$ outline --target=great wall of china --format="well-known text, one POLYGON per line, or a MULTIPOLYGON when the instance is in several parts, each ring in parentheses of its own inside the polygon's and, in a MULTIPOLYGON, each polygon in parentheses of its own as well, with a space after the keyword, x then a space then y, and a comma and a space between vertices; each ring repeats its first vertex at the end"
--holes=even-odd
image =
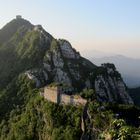
POLYGON ((44 92, 39 93, 42 95, 40 96, 42 96, 46 99, 52 102, 60 104, 73 105, 80 105, 84 106, 87 102, 88 101, 84 99, 77 95, 68 95, 64 94, 64 93, 61 87, 56 87, 58 86, 52 87, 48 87, 50 86, 44 88, 44 92))

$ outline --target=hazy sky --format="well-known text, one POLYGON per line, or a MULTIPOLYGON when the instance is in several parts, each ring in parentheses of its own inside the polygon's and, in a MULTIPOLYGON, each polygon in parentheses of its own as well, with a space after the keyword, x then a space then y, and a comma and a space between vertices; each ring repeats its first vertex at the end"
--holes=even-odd
POLYGON ((70 41, 73 46, 79 51, 84 50, 100 50, 106 52, 113 52, 129 56, 136 57, 140 57, 140 0, 0 0, 0 28, 12 19, 18 14, 22 15, 25 19, 29 20, 34 24, 42 24, 46 31, 50 32, 54 37, 59 38, 64 38, 70 41))

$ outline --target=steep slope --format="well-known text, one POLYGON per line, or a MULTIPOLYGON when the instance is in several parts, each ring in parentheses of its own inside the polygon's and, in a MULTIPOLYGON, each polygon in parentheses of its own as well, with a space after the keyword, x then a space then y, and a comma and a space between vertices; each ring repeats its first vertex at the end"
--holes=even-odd
POLYGON ((101 66, 99 70, 98 69, 98 74, 96 78, 95 79, 95 88, 97 96, 97 99, 102 102, 106 101, 107 102, 114 102, 129 104, 133 104, 133 100, 131 98, 128 94, 126 90, 126 85, 125 85, 121 76, 119 72, 118 72, 113 64, 102 64, 102 68, 101 66))
POLYGON ((97 67, 91 63, 87 60, 81 57, 79 53, 74 50, 68 41, 64 40, 57 40, 53 39, 50 46, 50 49, 46 51, 46 53, 43 60, 43 65, 39 70, 35 69, 27 71, 27 75, 32 79, 36 79, 36 86, 39 87, 46 84, 46 83, 57 82, 64 83, 68 85, 73 88, 77 88, 77 90, 79 90, 85 87, 87 87, 86 82, 87 81, 89 81, 89 74, 97 67))
POLYGON ((3 35, 3 32, 5 32, 9 30, 10 29, 8 28, 13 29, 11 34, 9 33, 8 37, 4 43, 1 40, 0 55, 0 73, 1 71, 0 77, 1 81, 0 82, 0 88, 5 87, 5 85, 9 82, 16 76, 20 73, 30 68, 35 67, 38 65, 40 66, 42 64, 41 62, 44 56, 45 51, 46 51, 50 44, 52 38, 51 35, 45 32, 41 34, 37 29, 37 27, 32 25, 27 21, 23 19, 16 19, 12 21, 1 30, 0 33, 2 37, 0 38, 5 38, 6 34, 3 35), (43 36, 42 37, 42 38, 39 37, 43 36), (48 37, 48 38, 46 37, 47 35, 48 37))

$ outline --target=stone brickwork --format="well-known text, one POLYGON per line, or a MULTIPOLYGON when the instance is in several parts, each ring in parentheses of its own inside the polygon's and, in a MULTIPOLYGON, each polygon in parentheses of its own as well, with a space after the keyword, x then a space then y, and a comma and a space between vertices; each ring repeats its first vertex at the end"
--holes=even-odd
POLYGON ((53 87, 51 88, 45 88, 44 91, 43 95, 45 99, 46 99, 55 103, 58 103, 58 99, 57 101, 58 97, 58 91, 57 87, 53 87))
POLYGON ((46 99, 50 101, 55 103, 59 103, 69 105, 82 105, 84 106, 87 102, 88 101, 84 99, 79 96, 69 95, 64 94, 61 90, 61 88, 57 87, 45 87, 44 89, 44 93, 41 93, 42 96, 46 99))
POLYGON ((72 95, 70 96, 65 94, 61 94, 61 98, 60 99, 62 100, 60 100, 62 104, 66 104, 75 105, 85 105, 87 101, 79 96, 79 97, 72 95))

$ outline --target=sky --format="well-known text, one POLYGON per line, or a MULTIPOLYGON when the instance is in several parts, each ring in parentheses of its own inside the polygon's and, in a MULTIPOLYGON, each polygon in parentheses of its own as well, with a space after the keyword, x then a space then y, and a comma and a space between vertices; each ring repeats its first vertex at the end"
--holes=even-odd
POLYGON ((0 29, 8 22, 13 19, 17 15, 22 15, 22 17, 28 20, 34 24, 41 24, 46 31, 50 33, 56 38, 63 38, 69 41, 72 45, 75 48, 79 51, 90 50, 95 50, 110 53, 121 54, 127 56, 136 58, 140 58, 140 0, 66 0, 21 0, 0 0, 0 29))

